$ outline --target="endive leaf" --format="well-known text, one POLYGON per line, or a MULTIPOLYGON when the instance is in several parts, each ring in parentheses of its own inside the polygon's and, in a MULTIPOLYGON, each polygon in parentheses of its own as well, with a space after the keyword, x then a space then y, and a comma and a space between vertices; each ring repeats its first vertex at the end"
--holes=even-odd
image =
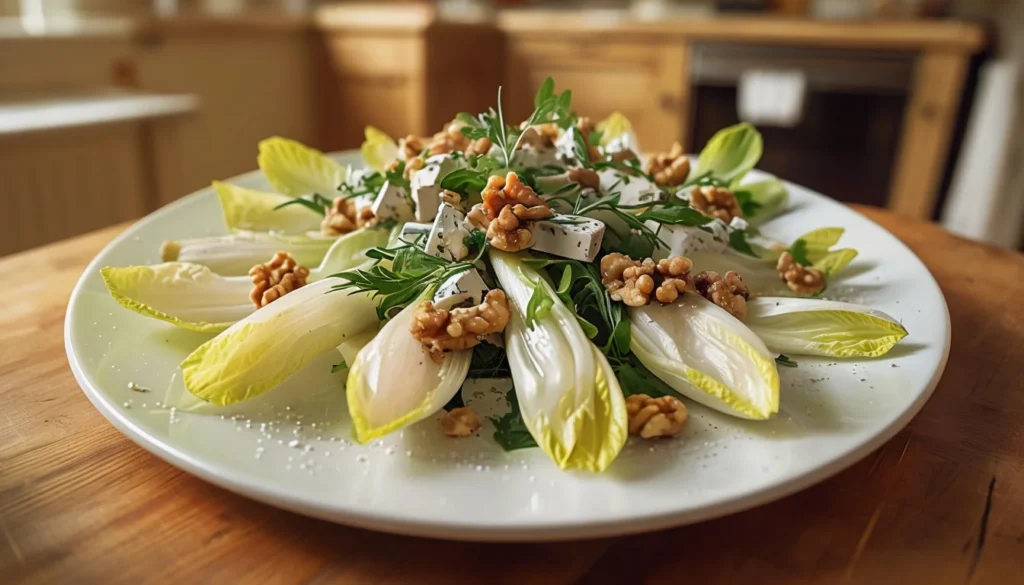
POLYGON ((629 120, 619 112, 614 112, 607 118, 596 125, 596 129, 600 134, 599 146, 610 151, 629 150, 640 152, 638 139, 629 120))
POLYGON ((411 304, 387 323, 360 352, 350 367, 346 388, 349 410, 353 420, 355 440, 363 443, 388 434, 430 416, 442 408, 458 391, 465 379, 470 365, 472 349, 446 353, 441 364, 435 363, 422 343, 412 336, 410 329, 416 305, 411 304))
POLYGON ((821 270, 826 277, 834 274, 840 271, 848 265, 858 254, 857 250, 848 248, 834 251, 828 253, 813 262, 813 267, 821 270))
POLYGON ((806 256, 811 262, 815 262, 825 256, 831 247, 837 244, 846 230, 840 227, 826 227, 814 230, 799 237, 798 240, 804 242, 806 256))
POLYGON ((289 252, 299 264, 307 266, 317 266, 334 242, 335 238, 314 236, 281 236, 258 232, 239 232, 231 235, 204 237, 164 242, 161 248, 161 259, 166 262, 187 262, 207 266, 216 273, 227 276, 246 274, 253 265, 268 261, 278 251, 289 252))
POLYGON ((365 139, 361 146, 361 153, 364 160, 369 167, 379 172, 383 172, 391 161, 395 160, 398 154, 397 143, 388 135, 382 131, 372 126, 366 126, 364 131, 365 139))
POLYGON ((699 176, 709 173, 716 179, 729 183, 739 180, 758 163, 763 153, 762 136, 750 123, 741 123, 718 131, 708 142, 700 154, 697 165, 690 176, 699 176))
POLYGON ((215 180, 212 185, 219 199, 226 226, 231 231, 241 230, 301 234, 311 230, 319 230, 322 217, 304 207, 293 205, 276 210, 279 205, 294 200, 290 197, 279 194, 254 190, 215 180))
POLYGON ((725 413, 747 419, 766 419, 778 410, 779 394, 779 380, 774 357, 762 341, 742 322, 704 298, 694 294, 684 294, 677 302, 669 305, 654 304, 627 310, 631 326, 631 349, 640 362, 673 389, 695 401, 725 413))
MULTIPOLYGON (((175 262, 153 266, 107 267, 102 270, 102 276, 112 295, 122 305, 138 313, 165 321, 186 329, 218 333, 253 312, 255 308, 249 297, 253 284, 248 276, 222 276, 212 271, 209 267, 191 263, 175 262)), ((321 265, 310 270, 308 282, 313 282, 368 261, 366 250, 383 245, 389 240, 387 230, 364 228, 338 238, 325 255, 321 265)), ((271 259, 267 257, 258 262, 265 262, 271 259)))
POLYGON ((253 312, 254 306, 248 296, 253 284, 248 277, 221 277, 205 266, 186 263, 165 263, 153 266, 106 267, 101 270, 103 280, 111 294, 119 304, 137 313, 164 321, 189 330, 204 332, 220 332, 253 312))
POLYGON ((348 176, 348 169, 325 156, 322 152, 304 145, 296 141, 279 137, 272 137, 259 142, 258 166, 274 189, 281 193, 295 197, 316 193, 331 198, 348 176))
POLYGON ((780 180, 774 178, 737 185, 732 187, 743 208, 743 218, 752 225, 757 225, 770 219, 785 209, 788 204, 788 191, 785 186, 780 180))
POLYGON ((833 357, 877 357, 883 355, 907 335, 906 329, 889 315, 866 306, 832 301, 804 299, 762 297, 748 301, 745 322, 765 343, 773 352, 802 355, 817 355, 833 357))
POLYGON ((228 405, 258 396, 280 384, 319 356, 335 348, 347 339, 377 325, 374 304, 369 295, 344 291, 332 292, 332 288, 343 282, 336 278, 328 278, 293 291, 250 315, 199 347, 182 362, 181 367, 186 388, 195 396, 219 406, 228 405))
POLYGON ((496 276, 511 301, 511 317, 505 333, 506 351, 523 420, 537 443, 560 468, 599 471, 606 469, 619 453, 628 435, 627 418, 622 390, 607 360, 588 339, 571 311, 560 301, 546 278, 523 262, 523 256, 491 250, 490 256, 496 276), (527 307, 538 286, 551 300, 551 307, 541 316, 536 315, 532 326, 527 325, 527 307))

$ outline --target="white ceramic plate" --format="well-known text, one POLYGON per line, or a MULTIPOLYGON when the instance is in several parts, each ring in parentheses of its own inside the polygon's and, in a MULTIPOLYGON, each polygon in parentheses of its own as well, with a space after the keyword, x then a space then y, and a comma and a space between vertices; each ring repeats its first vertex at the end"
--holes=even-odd
MULTIPOLYGON (((842 279, 830 285, 830 296, 874 306, 901 320, 911 334, 882 360, 848 361, 798 357, 799 368, 781 368, 781 411, 772 421, 741 421, 690 403, 691 421, 681 439, 656 442, 631 440, 608 472, 598 475, 561 472, 537 449, 505 453, 493 441, 489 422, 479 437, 460 440, 445 439, 432 419, 364 447, 352 443, 341 375, 329 373, 336 356, 327 356, 279 388, 249 403, 211 413, 173 412, 158 405, 178 400, 183 391, 177 363, 209 336, 181 330, 120 308, 109 296, 98 274, 102 266, 157 263, 162 240, 223 233, 217 199, 208 188, 151 214, 116 239, 88 266, 70 301, 65 330, 67 352, 73 372, 90 400, 122 433, 164 460, 212 483, 267 503, 315 517, 384 531, 467 540, 554 540, 630 533, 695 522, 759 505, 812 485, 854 463, 898 432, 924 404, 942 373, 949 346, 948 312, 940 290, 922 263, 890 233, 846 207, 798 186, 790 185, 792 209, 763 227, 763 233, 786 242, 815 227, 842 226, 848 231, 841 243, 861 251, 842 279), (152 390, 144 394, 130 389, 129 382, 152 390)), ((468 400, 485 413, 506 410, 500 381, 485 381, 467 389, 468 400)), ((267 187, 258 171, 232 180, 250 187, 267 187)), ((341 154, 339 161, 359 164, 358 155, 341 154)))

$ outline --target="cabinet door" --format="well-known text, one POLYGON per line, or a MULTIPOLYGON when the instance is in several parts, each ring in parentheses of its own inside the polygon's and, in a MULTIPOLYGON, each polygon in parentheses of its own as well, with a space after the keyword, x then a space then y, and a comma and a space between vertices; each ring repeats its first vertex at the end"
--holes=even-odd
POLYGON ((505 88, 506 107, 510 117, 518 121, 528 116, 532 106, 533 94, 546 77, 554 77, 557 89, 572 89, 574 111, 597 121, 618 110, 630 119, 644 149, 648 151, 667 150, 676 139, 686 145, 689 138, 688 73, 687 48, 681 44, 643 44, 636 42, 612 42, 591 40, 585 37, 572 37, 565 39, 509 38, 505 88))
POLYGON ((423 87, 425 57, 422 38, 414 35, 398 36, 352 33, 347 31, 325 37, 325 65, 319 89, 323 118, 322 138, 325 148, 332 150, 358 147, 363 139, 364 126, 371 125, 377 127, 396 138, 411 134, 424 134, 427 130, 425 119, 425 94, 423 87))

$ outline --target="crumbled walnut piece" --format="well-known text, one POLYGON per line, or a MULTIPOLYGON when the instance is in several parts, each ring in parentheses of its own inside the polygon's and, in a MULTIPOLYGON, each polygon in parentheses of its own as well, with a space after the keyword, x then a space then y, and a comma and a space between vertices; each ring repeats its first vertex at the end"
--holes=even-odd
POLYGON ((685 405, 679 400, 672 396, 665 396, 654 398, 644 394, 639 394, 626 397, 626 407, 628 418, 628 429, 630 435, 637 435, 645 439, 676 436, 683 431, 688 417, 685 405))
POLYGON ((414 158, 419 157, 426 147, 426 139, 412 135, 408 135, 398 140, 398 149, 399 157, 403 160, 410 160, 414 158))
POLYGON ((417 156, 408 160, 406 163, 403 173, 403 177, 407 180, 411 180, 412 175, 417 171, 425 167, 425 159, 417 156))
POLYGON ((467 218, 472 225, 484 230, 488 229, 491 222, 484 210, 483 205, 478 203, 473 206, 467 214, 467 218))
POLYGON ((532 233, 527 225, 520 221, 510 205, 502 208, 497 218, 489 222, 486 233, 487 238, 490 244, 498 249, 510 252, 520 251, 528 247, 532 240, 532 233))
POLYGON ((699 274, 693 279, 697 292, 739 319, 743 319, 746 314, 746 302, 749 297, 749 291, 739 274, 734 271, 728 271, 724 278, 715 271, 706 271, 699 274))
POLYGON ((600 264, 602 280, 612 299, 623 302, 629 306, 642 306, 648 304, 652 291, 659 302, 666 303, 674 302, 682 293, 695 290, 689 272, 693 264, 688 258, 679 256, 661 260, 656 263, 649 258, 639 262, 619 253, 612 253, 603 257, 600 264))
POLYGON ((493 145, 492 141, 486 137, 482 137, 471 142, 464 152, 468 155, 485 155, 489 153, 493 145))
POLYGON ((296 260, 289 254, 285 252, 278 252, 269 262, 253 266, 248 273, 254 286, 250 294, 250 298, 257 308, 263 307, 290 292, 305 285, 310 272, 308 268, 297 264, 296 260))
POLYGON ((162 261, 167 262, 177 260, 180 254, 181 248, 181 244, 176 241, 164 241, 160 248, 160 253, 162 261))
POLYGON ((477 432, 482 426, 482 418, 471 407, 458 407, 443 413, 440 423, 443 433, 449 437, 459 438, 471 436, 477 432))
POLYGON ((568 171, 568 178, 571 182, 575 182, 582 188, 588 188, 596 190, 600 189, 600 177, 595 170, 581 167, 574 167, 568 171))
POLYGON ((552 217, 554 213, 550 206, 529 187, 520 181, 517 173, 509 172, 505 177, 491 176, 482 192, 483 203, 476 205, 469 211, 468 218, 472 224, 487 230, 487 236, 490 243, 497 248, 506 251, 518 251, 526 248, 532 241, 532 225, 535 221, 552 217))
POLYGON ((690 164, 688 158, 684 155, 683 150, 679 142, 675 142, 668 153, 660 153, 649 158, 645 166, 645 171, 653 175, 656 184, 663 186, 678 186, 685 182, 690 170, 690 164))
POLYGON ((425 301, 416 308, 410 330, 413 336, 427 347, 433 360, 438 364, 443 361, 445 351, 466 349, 477 345, 483 336, 504 331, 510 317, 508 301, 504 291, 492 288, 487 294, 481 304, 472 307, 447 310, 436 308, 431 301, 425 301))
POLYGON ((440 198, 442 202, 456 208, 464 211, 464 200, 462 195, 454 191, 443 189, 440 195, 440 198))
POLYGON ((706 216, 720 219, 728 223, 734 218, 743 216, 741 208, 733 192, 726 188, 710 186, 694 187, 690 194, 690 203, 691 207, 706 216))
POLYGON ((780 276, 791 290, 797 294, 806 295, 816 294, 825 288, 824 274, 817 268, 803 266, 796 262, 789 252, 783 252, 778 261, 777 268, 780 276))
POLYGON ((361 227, 372 225, 376 219, 371 208, 367 207, 357 211, 356 204, 354 200, 339 196, 334 199, 332 207, 326 210, 325 216, 321 223, 321 232, 326 235, 336 236, 351 232, 361 227))

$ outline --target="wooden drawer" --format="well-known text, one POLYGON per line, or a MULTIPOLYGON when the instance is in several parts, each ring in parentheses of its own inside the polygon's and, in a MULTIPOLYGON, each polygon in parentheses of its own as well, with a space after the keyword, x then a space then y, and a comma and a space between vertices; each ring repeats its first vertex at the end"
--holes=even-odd
POLYGON ((681 45, 667 44, 643 44, 623 42, 599 42, 580 37, 567 39, 511 39, 508 46, 505 84, 506 110, 510 119, 517 121, 529 116, 535 91, 546 77, 554 77, 557 89, 572 88, 574 111, 597 121, 616 111, 621 112, 631 120, 643 147, 649 151, 667 150, 676 139, 686 144, 689 107, 686 99, 687 75, 687 48, 681 45))
POLYGON ((345 35, 329 37, 327 41, 330 62, 333 70, 343 75, 364 77, 411 76, 423 70, 423 59, 422 40, 418 37, 345 35))

